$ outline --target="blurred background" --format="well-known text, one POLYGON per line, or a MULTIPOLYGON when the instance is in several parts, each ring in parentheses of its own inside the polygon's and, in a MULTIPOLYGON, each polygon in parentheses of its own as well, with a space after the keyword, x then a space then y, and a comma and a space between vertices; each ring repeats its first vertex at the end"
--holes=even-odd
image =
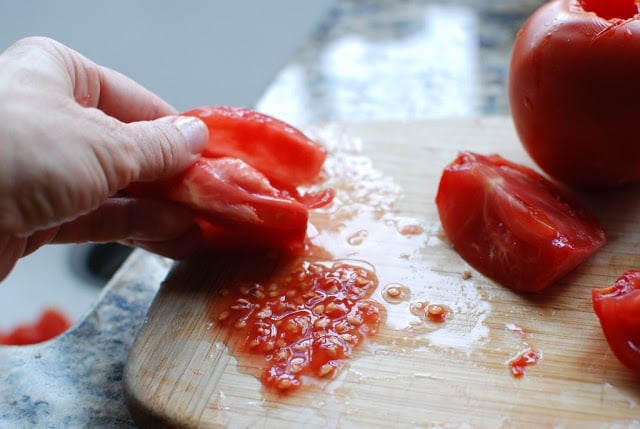
MULTIPOLYGON (((210 104, 254 106, 280 70, 292 56, 330 7, 332 0, 299 1, 295 0, 272 0, 268 2, 243 0, 142 1, 112 0, 108 2, 27 0, 18 2, 3 2, 0 15, 0 52, 20 38, 32 35, 49 36, 75 49, 96 62, 124 73, 156 93, 180 110, 210 104)), ((34 254, 20 261, 9 277, 0 284, 0 331, 20 322, 33 320, 45 306, 54 306, 76 320, 91 308, 108 276, 117 266, 122 252, 108 246, 95 247, 90 245, 59 245, 44 247, 34 254)))

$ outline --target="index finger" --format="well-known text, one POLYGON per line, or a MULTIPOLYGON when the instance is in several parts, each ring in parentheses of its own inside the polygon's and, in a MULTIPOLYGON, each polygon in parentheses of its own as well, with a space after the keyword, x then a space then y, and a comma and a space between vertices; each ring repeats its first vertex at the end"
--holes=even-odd
MULTIPOLYGON (((39 60, 45 64, 40 67, 62 68, 62 74, 67 78, 62 81, 66 90, 70 90, 78 104, 84 107, 95 107, 107 114, 125 123, 140 121, 154 120, 160 117, 178 114, 177 110, 155 94, 130 78, 112 69, 97 64, 78 52, 52 39, 44 37, 30 37, 21 40, 15 44, 7 51, 23 59, 26 52, 34 56, 31 61, 39 60)), ((56 73, 49 75, 49 80, 57 84, 61 82, 55 80, 56 73)))
POLYGON ((130 122, 152 120, 165 116, 179 114, 177 110, 158 96, 135 81, 116 71, 106 67, 98 66, 100 89, 100 96, 96 107, 108 115, 127 123, 130 122))

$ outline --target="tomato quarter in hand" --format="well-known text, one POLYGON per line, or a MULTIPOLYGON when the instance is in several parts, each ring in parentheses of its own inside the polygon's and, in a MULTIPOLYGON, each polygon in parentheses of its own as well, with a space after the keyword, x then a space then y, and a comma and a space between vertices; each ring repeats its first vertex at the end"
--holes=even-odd
POLYGON ((592 299, 594 311, 598 317, 605 337, 611 349, 619 361, 636 373, 640 375, 640 270, 629 270, 617 279, 611 287, 592 290, 592 299))
POLYGON ((209 142, 202 155, 201 159, 179 176, 162 182, 133 184, 125 191, 130 196, 168 199, 182 204, 194 210, 199 225, 208 246, 212 248, 281 248, 296 252, 304 248, 309 210, 330 204, 334 194, 332 188, 302 194, 297 187, 319 183, 326 150, 290 125, 269 116, 244 108, 221 106, 208 106, 191 110, 184 114, 201 118, 209 127, 209 142))
POLYGON ((587 188, 606 188, 640 181, 640 146, 637 135, 638 119, 640 115, 640 78, 640 19, 637 6, 633 0, 554 0, 542 6, 527 20, 518 34, 513 47, 508 80, 508 88, 510 107, 516 129, 523 145, 536 163, 552 177, 573 187, 587 188))
POLYGON ((481 273, 503 285, 520 292, 536 292, 541 291, 572 270, 604 244, 606 235, 594 217, 588 210, 551 182, 530 168, 508 161, 497 155, 486 156, 464 151, 444 169, 436 197, 436 203, 443 228, 453 247, 467 262, 481 273))

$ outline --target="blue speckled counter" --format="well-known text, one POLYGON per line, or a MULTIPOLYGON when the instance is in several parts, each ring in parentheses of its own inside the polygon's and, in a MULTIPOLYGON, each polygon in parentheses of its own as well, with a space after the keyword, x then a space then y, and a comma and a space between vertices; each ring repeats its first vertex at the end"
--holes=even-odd
MULTIPOLYGON (((505 88, 510 49, 516 32, 528 15, 541 4, 541 0, 412 1, 408 0, 340 0, 286 67, 278 74, 257 105, 257 109, 281 118, 302 128, 327 121, 405 119, 504 114, 508 111, 505 88)), ((107 285, 96 306, 68 332, 52 341, 34 346, 0 347, 0 428, 55 427, 123 428, 133 426, 122 397, 122 370, 131 344, 159 285, 170 267, 170 261, 137 250, 107 285)))

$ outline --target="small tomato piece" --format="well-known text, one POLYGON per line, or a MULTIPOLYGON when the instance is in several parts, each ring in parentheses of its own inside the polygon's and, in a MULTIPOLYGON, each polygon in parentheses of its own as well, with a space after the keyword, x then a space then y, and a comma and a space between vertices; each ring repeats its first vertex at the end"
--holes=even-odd
POLYGON ((536 292, 541 291, 572 270, 604 244, 606 235, 590 212, 558 187, 530 168, 508 161, 497 155, 485 156, 469 152, 463 152, 443 171, 436 198, 436 203, 443 228, 452 245, 469 264, 488 277, 518 292, 536 292))
POLYGON ((582 0, 583 7, 592 6, 595 12, 586 12, 576 0, 554 0, 545 4, 529 17, 519 32, 513 46, 508 79, 509 104, 516 130, 524 147, 536 163, 550 176, 571 186, 588 189, 603 189, 640 181, 640 146, 637 142, 637 126, 640 110, 638 99, 640 92, 640 18, 632 1, 582 0), (607 19, 608 11, 613 15, 627 16, 634 13, 629 19, 607 19))
POLYGON ((629 270, 621 276, 609 287, 592 290, 592 301, 594 310, 598 318, 605 337, 612 351, 619 361, 635 373, 640 375, 640 270, 629 270))

